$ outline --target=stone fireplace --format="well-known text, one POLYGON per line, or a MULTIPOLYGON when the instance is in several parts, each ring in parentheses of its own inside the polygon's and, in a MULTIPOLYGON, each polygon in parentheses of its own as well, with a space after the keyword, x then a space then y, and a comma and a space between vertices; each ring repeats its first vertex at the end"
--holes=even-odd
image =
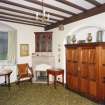
POLYGON ((33 82, 36 83, 36 82, 41 83, 46 83, 47 77, 47 75, 46 70, 54 67, 54 56, 48 56, 42 55, 44 56, 39 56, 33 55, 32 58, 32 67, 34 71, 34 75, 33 82))

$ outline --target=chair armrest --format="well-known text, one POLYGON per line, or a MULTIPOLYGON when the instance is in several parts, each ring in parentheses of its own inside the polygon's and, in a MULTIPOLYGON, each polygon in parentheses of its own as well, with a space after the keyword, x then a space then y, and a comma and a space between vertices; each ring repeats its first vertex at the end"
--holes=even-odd
POLYGON ((32 75, 33 78, 33 71, 32 66, 31 68, 28 64, 28 67, 32 75))
POLYGON ((17 76, 18 81, 20 78, 19 73, 17 76))

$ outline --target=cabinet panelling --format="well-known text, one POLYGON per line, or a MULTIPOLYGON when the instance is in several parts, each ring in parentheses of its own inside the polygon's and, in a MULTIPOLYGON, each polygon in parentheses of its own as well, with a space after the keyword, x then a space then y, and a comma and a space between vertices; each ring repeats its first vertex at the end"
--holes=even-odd
POLYGON ((72 57, 72 49, 67 49, 66 52, 66 59, 67 61, 71 61, 72 57))
POLYGON ((89 70, 89 75, 88 73, 89 77, 88 76, 89 80, 97 81, 96 80, 97 73, 96 70, 96 65, 92 64, 89 64, 89 68, 88 66, 89 70))
POLYGON ((88 83, 89 83, 87 79, 81 78, 80 81, 80 92, 84 94, 84 95, 88 95, 88 83))
POLYGON ((72 76, 72 80, 73 84, 72 83, 73 87, 73 90, 78 91, 79 88, 78 87, 79 83, 78 85, 78 77, 76 76, 72 76))
POLYGON ((90 81, 89 84, 89 95, 92 97, 96 97, 97 94, 96 89, 97 89, 96 86, 96 82, 92 81, 90 81))
POLYGON ((101 63, 100 76, 100 81, 101 89, 102 93, 100 94, 103 101, 105 101, 105 47, 102 47, 101 52, 101 63))
POLYGON ((66 45, 66 52, 67 52, 68 48, 70 52, 65 54, 69 54, 65 56, 67 57, 71 57, 68 59, 70 60, 68 64, 68 60, 66 60, 66 68, 70 68, 68 69, 66 69, 67 72, 66 77, 67 82, 68 80, 69 79, 69 83, 68 81, 67 83, 68 86, 69 84, 69 88, 73 90, 79 92, 77 93, 82 93, 83 95, 88 96, 88 98, 94 99, 98 101, 105 101, 105 44, 104 42, 102 43, 92 43, 78 44, 74 44, 66 45), (68 71, 69 69, 69 73, 68 71), (67 77, 69 76, 69 78, 67 77))
POLYGON ((78 91, 78 78, 76 77, 78 74, 78 51, 77 47, 73 47, 75 48, 67 49, 66 52, 66 59, 67 57, 66 62, 67 60, 66 69, 67 69, 66 71, 67 75, 66 73, 67 78, 66 76, 67 84, 68 88, 70 88, 76 91, 77 89, 78 91))

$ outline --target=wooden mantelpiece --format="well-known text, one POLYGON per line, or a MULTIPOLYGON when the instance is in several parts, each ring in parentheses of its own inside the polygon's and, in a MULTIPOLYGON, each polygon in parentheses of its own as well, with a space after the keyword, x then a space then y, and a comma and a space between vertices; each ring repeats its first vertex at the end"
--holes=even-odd
POLYGON ((103 82, 105 77, 105 42, 100 42, 102 43, 87 43, 73 44, 65 45, 66 51, 66 83, 68 88, 81 94, 91 99, 94 99, 96 101, 105 101, 105 83, 103 82))

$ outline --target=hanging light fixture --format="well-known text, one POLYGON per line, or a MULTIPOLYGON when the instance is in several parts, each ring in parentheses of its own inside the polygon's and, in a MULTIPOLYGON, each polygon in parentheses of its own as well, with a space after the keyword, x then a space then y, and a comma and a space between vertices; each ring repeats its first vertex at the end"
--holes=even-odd
POLYGON ((44 22, 49 21, 50 15, 48 12, 47 14, 44 8, 44 4, 43 0, 42 1, 42 13, 41 17, 40 16, 39 18, 39 14, 40 13, 36 12, 36 20, 40 20, 39 19, 40 17, 40 19, 42 22, 42 23, 46 23, 44 22))

